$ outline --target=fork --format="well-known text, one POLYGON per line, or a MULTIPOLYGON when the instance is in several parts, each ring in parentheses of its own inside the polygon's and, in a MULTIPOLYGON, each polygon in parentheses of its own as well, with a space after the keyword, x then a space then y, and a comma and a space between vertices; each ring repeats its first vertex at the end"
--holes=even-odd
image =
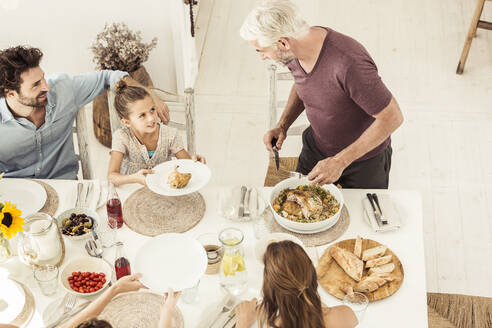
POLYGON ((223 314, 228 312, 231 311, 231 310, 236 302, 236 298, 234 297, 229 297, 226 301, 226 303, 224 304, 222 309, 220 313, 219 312, 215 319, 210 325, 211 328, 219 319, 223 314))
POLYGON ((304 177, 306 177, 306 175, 300 174, 302 173, 292 171, 288 171, 289 176, 292 177, 298 177, 296 178, 300 179, 304 177))
POLYGON ((65 319, 68 314, 72 311, 75 305, 76 301, 76 296, 71 294, 72 295, 69 295, 67 300, 65 304, 64 305, 63 313, 60 317, 59 319, 58 319, 47 328, 53 328, 57 326, 61 321, 65 319))

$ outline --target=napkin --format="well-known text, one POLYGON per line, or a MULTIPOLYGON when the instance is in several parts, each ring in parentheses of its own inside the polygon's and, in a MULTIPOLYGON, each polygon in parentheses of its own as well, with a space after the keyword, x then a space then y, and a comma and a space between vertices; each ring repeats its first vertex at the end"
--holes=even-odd
POLYGON ((382 194, 378 194, 379 201, 384 217, 389 223, 379 227, 375 217, 374 212, 370 203, 367 197, 364 197, 362 201, 365 214, 365 218, 366 222, 370 225, 375 232, 381 232, 397 230, 401 227, 402 220, 390 196, 382 194))
MULTIPOLYGON (((48 327, 63 315, 64 307, 67 295, 57 299, 50 303, 46 308, 42 315, 45 326, 48 327)), ((88 305, 90 301, 80 298, 76 298, 76 302, 74 307, 64 321, 68 320, 72 316, 79 312, 88 305)))
POLYGON ((226 322, 231 311, 234 311, 234 308, 237 304, 237 300, 231 310, 221 314, 221 312, 225 304, 232 298, 235 296, 230 295, 226 295, 222 300, 217 303, 210 304, 204 312, 203 311, 204 315, 196 327, 199 328, 222 328, 226 322))

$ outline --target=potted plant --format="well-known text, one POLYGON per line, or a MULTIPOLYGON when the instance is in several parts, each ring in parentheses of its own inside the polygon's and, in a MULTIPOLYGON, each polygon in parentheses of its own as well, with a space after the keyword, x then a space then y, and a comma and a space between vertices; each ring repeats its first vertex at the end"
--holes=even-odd
MULTIPOLYGON (((131 31, 125 23, 113 23, 104 27, 103 31, 98 34, 91 47, 94 57, 93 59, 98 69, 120 70, 128 72, 133 79, 146 86, 153 87, 152 81, 143 64, 148 59, 150 51, 156 47, 157 42, 157 38, 153 38, 150 43, 143 43, 140 31, 136 32, 131 31)), ((93 101, 93 112, 94 132, 98 140, 107 147, 111 147, 111 130, 109 116, 107 96, 106 91, 93 101)))

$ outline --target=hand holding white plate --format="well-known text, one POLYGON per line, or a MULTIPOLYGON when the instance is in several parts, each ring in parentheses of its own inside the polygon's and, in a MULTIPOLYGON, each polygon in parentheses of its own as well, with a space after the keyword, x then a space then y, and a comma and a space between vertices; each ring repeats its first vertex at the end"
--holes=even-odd
POLYGON ((153 168, 154 174, 148 174, 146 177, 146 182, 149 189, 156 193, 167 196, 179 196, 189 194, 197 191, 204 187, 209 181, 211 177, 211 171, 207 165, 187 159, 179 159, 162 163, 153 168), (168 183, 168 177, 173 171, 176 164, 180 173, 191 173, 192 175, 190 180, 185 187, 178 189, 172 188, 168 183))
POLYGON ((197 240, 182 234, 172 233, 167 234, 163 234, 153 238, 147 242, 138 250, 135 263, 135 272, 139 272, 143 274, 141 282, 155 292, 161 294, 167 292, 169 288, 178 291, 195 286, 200 279, 205 273, 207 265, 207 256, 204 248, 197 240))

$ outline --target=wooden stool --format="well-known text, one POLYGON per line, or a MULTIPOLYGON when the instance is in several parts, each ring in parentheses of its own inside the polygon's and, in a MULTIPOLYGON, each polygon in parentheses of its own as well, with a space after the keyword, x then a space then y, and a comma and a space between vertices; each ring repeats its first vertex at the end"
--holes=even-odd
MULTIPOLYGON (((475 9, 473 17, 468 32, 462 52, 458 66, 455 74, 462 74, 463 72, 464 66, 468 56, 471 45, 473 39, 476 35, 477 28, 487 29, 488 30, 492 30, 492 23, 490 22, 480 20, 481 15, 483 10, 484 4, 486 0, 477 0, 477 5, 475 9)), ((488 1, 492 1, 492 0, 488 0, 488 1)))

